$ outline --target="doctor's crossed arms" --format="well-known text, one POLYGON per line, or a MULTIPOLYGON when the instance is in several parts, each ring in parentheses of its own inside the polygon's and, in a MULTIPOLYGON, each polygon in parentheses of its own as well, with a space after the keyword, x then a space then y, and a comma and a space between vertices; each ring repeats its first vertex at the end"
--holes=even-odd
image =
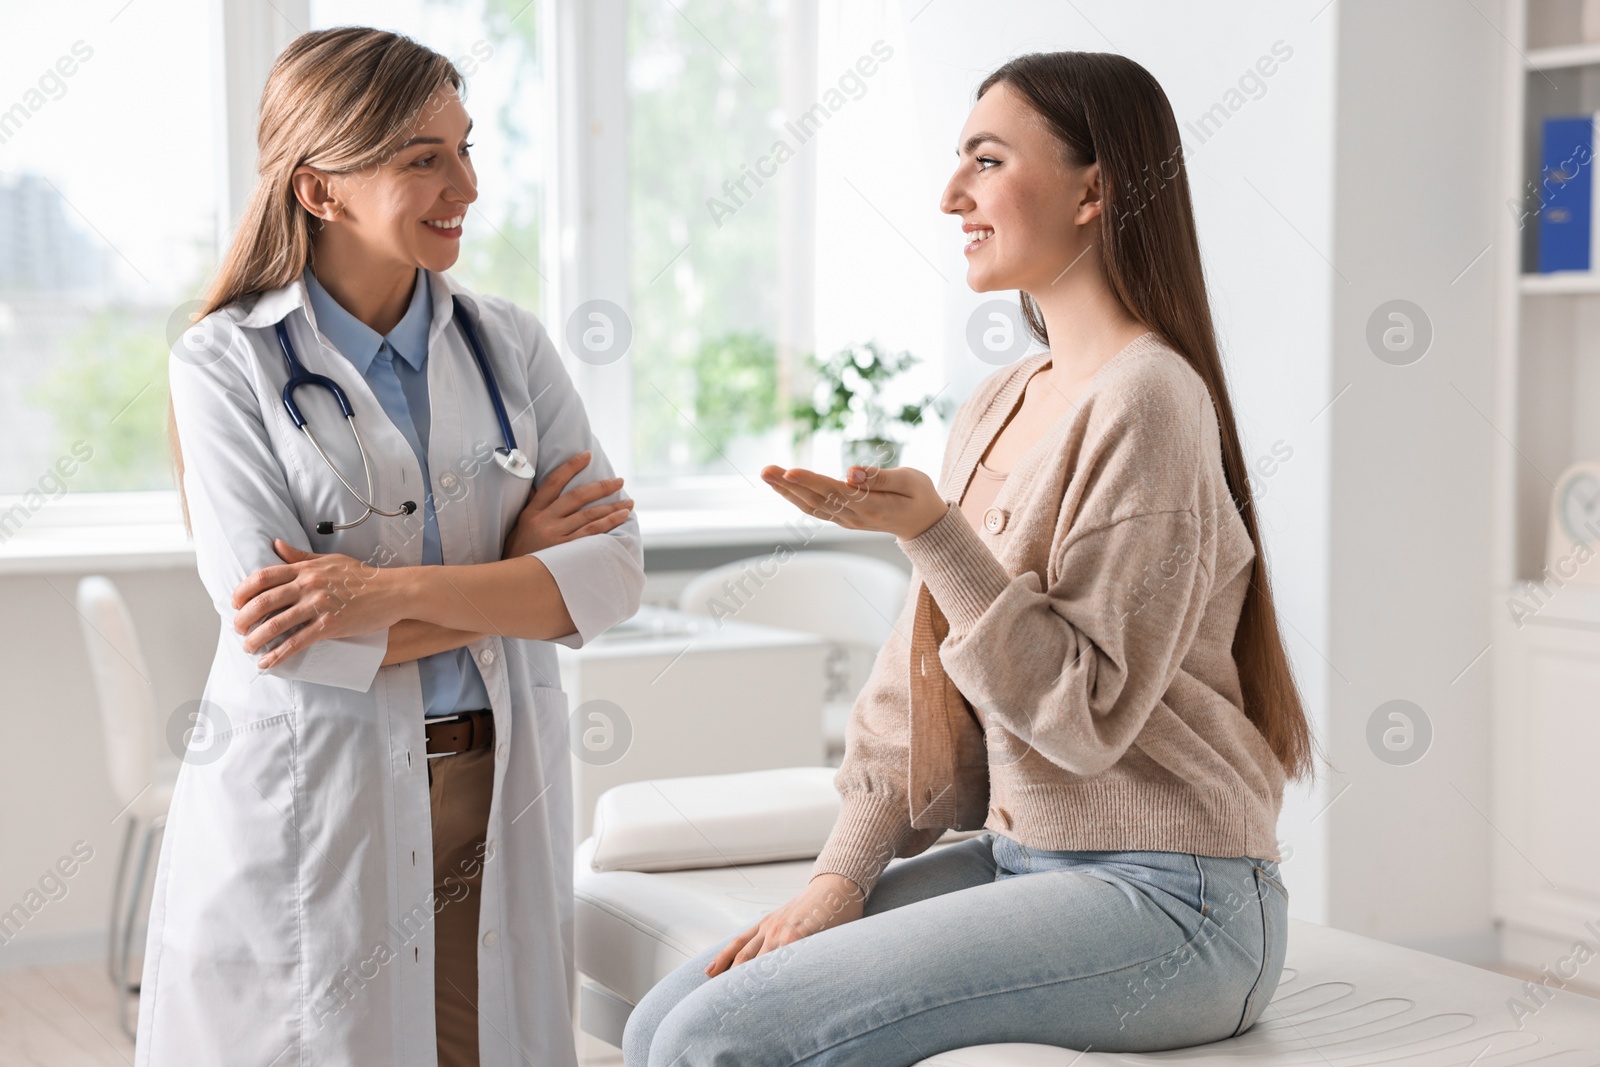
POLYGON ((606 504, 593 503, 621 488, 624 480, 619 476, 587 483, 565 493, 565 486, 593 457, 587 449, 557 466, 529 499, 507 539, 504 557, 517 556, 593 534, 605 533, 627 520, 634 502, 631 497, 606 504))
MULTIPOLYGON (((245 578, 233 591, 234 631, 245 636, 243 649, 253 655, 285 632, 289 637, 265 655, 257 664, 264 670, 320 640, 365 634, 385 627, 400 607, 403 591, 383 581, 383 569, 344 554, 305 552, 281 539, 274 539, 274 549, 285 564, 258 569, 245 578)), ((509 559, 589 535, 604 533, 627 521, 634 502, 630 497, 602 505, 593 502, 620 490, 622 477, 595 480, 564 493, 569 481, 590 462, 593 454, 586 449, 558 465, 529 498, 507 538, 502 558, 509 559)))

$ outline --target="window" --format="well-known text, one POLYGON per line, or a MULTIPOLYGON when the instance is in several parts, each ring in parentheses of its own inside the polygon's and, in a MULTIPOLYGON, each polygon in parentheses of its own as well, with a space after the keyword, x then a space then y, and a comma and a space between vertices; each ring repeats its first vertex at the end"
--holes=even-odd
POLYGON ((216 261, 215 123, 210 0, 171 0, 157 4, 94 3, 19 6, 9 13, 7 32, 0 36, 0 299, 0 497, 0 542, 8 540, 66 492, 165 490, 173 486, 166 437, 166 365, 172 318, 212 272, 216 261))
POLYGON ((401 31, 452 58, 465 76, 480 191, 454 272, 468 287, 504 296, 538 312, 571 369, 605 447, 645 508, 776 504, 756 476, 762 464, 810 462, 794 449, 791 404, 811 386, 802 359, 812 352, 817 149, 792 124, 816 104, 817 8, 807 0, 286 0, 267 14, 236 0, 172 0, 159 4, 104 3, 31 7, 0 47, 0 375, 0 543, 23 524, 98 523, 177 519, 166 430, 168 350, 216 269, 254 150, 254 96, 224 62, 265 72, 283 44, 301 29, 360 23, 401 31), (600 296, 626 308, 633 337, 626 358, 609 367, 573 348, 575 309, 600 296), (24 494, 40 506, 16 510, 24 494), (70 489, 76 501, 50 507, 70 489))
POLYGON ((901 17, 870 5, 818 5, 802 0, 630 0, 627 41, 628 292, 632 303, 632 491, 644 507, 774 508, 791 518, 795 513, 758 479, 764 464, 802 465, 841 474, 844 440, 882 433, 906 445, 902 461, 937 470, 944 443, 938 424, 955 406, 941 391, 945 353, 939 309, 951 278, 923 250, 954 229, 937 210, 938 186, 905 160, 918 158, 918 100, 908 63, 896 58, 901 17), (806 357, 821 361, 871 342, 888 358, 909 351, 917 367, 883 386, 876 399, 886 418, 874 424, 858 390, 844 424, 797 445, 793 405, 813 399, 817 382, 806 357))
POLYGON ((634 0, 629 6, 628 48, 630 281, 633 312, 634 477, 639 486, 688 485, 697 480, 741 484, 766 464, 791 460, 788 412, 797 353, 809 336, 808 278, 784 271, 785 255, 808 262, 797 246, 810 243, 804 200, 810 196, 807 150, 785 130, 784 79, 812 58, 794 47, 786 0, 634 0))

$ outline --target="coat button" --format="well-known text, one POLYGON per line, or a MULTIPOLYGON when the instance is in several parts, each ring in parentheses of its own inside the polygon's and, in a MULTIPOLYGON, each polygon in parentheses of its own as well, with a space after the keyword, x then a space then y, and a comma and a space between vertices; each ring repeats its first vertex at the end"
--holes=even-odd
POLYGON ((997 507, 990 507, 985 511, 983 519, 985 528, 992 533, 997 533, 1004 529, 1008 513, 997 507))
POLYGON ((456 475, 452 472, 446 471, 440 476, 439 481, 442 487, 449 489, 454 487, 456 483, 456 475))
POLYGON ((478 655, 478 662, 483 666, 487 666, 493 663, 495 658, 495 654, 492 648, 483 648, 478 655))
POLYGON ((495 931, 489 930, 483 936, 483 944, 487 947, 494 947, 497 942, 497 935, 495 931))

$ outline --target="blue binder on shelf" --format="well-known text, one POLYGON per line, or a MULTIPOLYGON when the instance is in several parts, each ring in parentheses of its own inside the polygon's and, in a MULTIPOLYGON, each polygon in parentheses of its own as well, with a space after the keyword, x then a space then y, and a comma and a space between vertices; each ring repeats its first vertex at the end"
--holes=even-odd
POLYGON ((1594 271, 1600 268, 1596 223, 1600 216, 1594 200, 1600 186, 1594 177, 1596 161, 1596 114, 1549 117, 1543 121, 1541 148, 1541 190, 1543 201, 1539 214, 1538 249, 1538 272, 1543 273, 1559 271, 1594 271))

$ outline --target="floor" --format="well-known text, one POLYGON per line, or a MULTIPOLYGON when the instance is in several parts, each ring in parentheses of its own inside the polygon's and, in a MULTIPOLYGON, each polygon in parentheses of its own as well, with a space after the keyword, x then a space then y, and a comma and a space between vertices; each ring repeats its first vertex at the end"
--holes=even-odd
MULTIPOLYGON (((112 987, 102 964, 74 964, 0 971, 0 1067, 126 1067, 133 1062, 133 1043, 122 1034, 116 1022, 112 987)), ((621 1052, 585 1034, 580 1034, 580 1067, 622 1067, 621 1052)), ((1569 990, 1600 998, 1600 986, 1570 985, 1569 990)), ((1492 969, 1519 978, 1536 978, 1531 972, 1499 967, 1492 969)), ((130 1005, 130 1013, 136 1010, 136 998, 130 1005)))
MULTIPOLYGON (((101 963, 0 970, 0 1067, 127 1067, 133 1062, 134 1044, 120 1030, 115 1018, 114 989, 101 963)), ((579 1067, 622 1067, 621 1051, 581 1033, 579 1067)), ((129 1001, 130 1019, 137 1015, 137 996, 129 1001)))
POLYGON ((114 990, 103 963, 32 967, 0 972, 0 1066, 81 1067, 125 1067, 133 1060, 133 1042, 122 1034, 115 1019, 114 990))

